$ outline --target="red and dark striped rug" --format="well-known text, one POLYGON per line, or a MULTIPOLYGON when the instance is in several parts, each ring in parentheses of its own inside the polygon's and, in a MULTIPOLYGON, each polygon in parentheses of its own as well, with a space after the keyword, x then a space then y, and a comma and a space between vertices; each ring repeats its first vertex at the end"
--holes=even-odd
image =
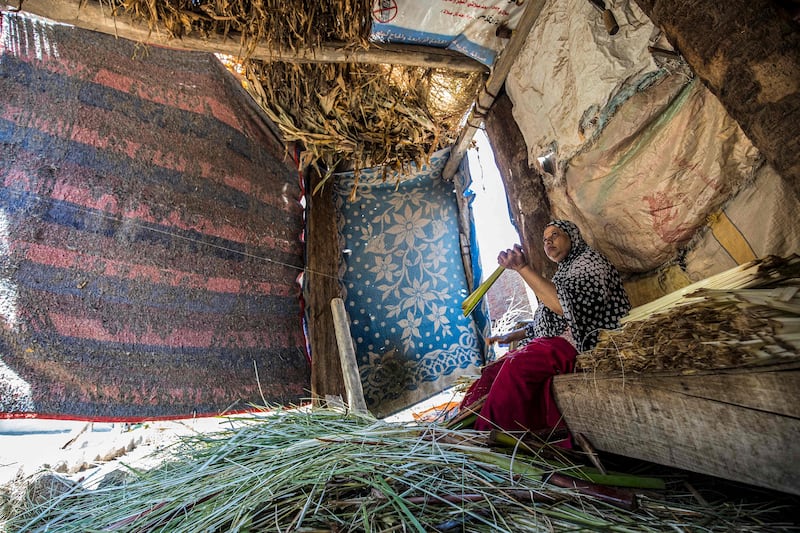
POLYGON ((183 416, 246 409, 252 404, 300 402, 309 396, 310 366, 305 352, 297 278, 303 264, 301 192, 296 170, 282 161, 283 148, 272 139, 248 96, 213 55, 148 47, 109 36, 21 16, 3 15, 0 60, 0 342, 0 417, 49 416, 117 420, 183 416))

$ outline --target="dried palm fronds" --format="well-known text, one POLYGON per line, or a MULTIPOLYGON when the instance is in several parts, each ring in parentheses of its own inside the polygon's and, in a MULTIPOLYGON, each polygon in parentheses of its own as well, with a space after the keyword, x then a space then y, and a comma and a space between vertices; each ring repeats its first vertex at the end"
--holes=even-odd
POLYGON ((575 467, 555 466, 531 456, 509 456, 477 445, 486 437, 477 432, 455 432, 432 426, 408 426, 343 415, 332 411, 292 412, 232 421, 230 430, 183 439, 163 464, 147 472, 130 469, 132 476, 118 485, 89 490, 80 486, 24 510, 7 524, 16 531, 289 531, 531 531, 601 529, 611 531, 663 531, 671 528, 709 531, 758 530, 764 523, 763 513, 723 504, 712 509, 694 510, 685 498, 658 499, 642 496, 636 511, 614 507, 589 494, 547 482, 548 475, 580 472, 575 467), (708 510, 717 514, 713 522, 707 522, 708 510))
POLYGON ((658 370, 703 370, 745 365, 757 365, 797 361, 800 350, 800 256, 795 255, 787 258, 768 257, 733 269, 695 284, 631 311, 620 330, 602 332, 596 349, 580 355, 577 363, 581 369, 602 372, 640 372, 658 370))
POLYGON ((314 48, 326 42, 339 42, 357 46, 366 46, 370 34, 372 1, 366 0, 343 0, 335 2, 289 2, 277 0, 107 0, 116 14, 126 14, 137 20, 145 20, 153 31, 165 30, 174 38, 194 33, 204 36, 215 34, 239 37, 244 50, 250 52, 259 43, 275 49, 314 48))
POLYGON ((439 69, 382 65, 344 64, 293 64, 250 61, 246 64, 247 78, 258 94, 256 100, 268 116, 280 129, 286 142, 298 142, 304 148, 300 166, 319 165, 323 174, 327 176, 338 170, 354 170, 357 175, 361 169, 376 166, 400 169, 413 162, 419 167, 428 162, 433 153, 451 144, 457 135, 459 125, 472 103, 474 93, 484 79, 482 73, 453 73, 439 69), (449 91, 444 98, 443 86, 446 81, 449 91))
POLYGON ((242 49, 240 56, 226 62, 229 68, 244 73, 245 87, 278 128, 287 143, 296 143, 302 149, 301 168, 317 164, 326 180, 334 171, 354 170, 357 176, 362 168, 381 166, 398 169, 415 162, 418 167, 428 162, 431 154, 453 143, 486 75, 478 72, 463 73, 444 69, 354 64, 312 64, 259 61, 250 57, 258 45, 275 50, 311 50, 326 43, 340 43, 343 48, 365 48, 369 46, 372 2, 361 0, 297 3, 268 0, 110 0, 114 12, 147 21, 153 31, 165 31, 174 38, 193 33, 201 36, 226 35, 238 38, 242 49))

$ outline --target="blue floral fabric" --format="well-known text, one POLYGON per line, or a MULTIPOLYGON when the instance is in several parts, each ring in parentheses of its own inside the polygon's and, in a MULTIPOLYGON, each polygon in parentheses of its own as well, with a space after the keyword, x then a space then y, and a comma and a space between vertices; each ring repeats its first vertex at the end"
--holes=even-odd
POLYGON ((452 385, 460 375, 476 373, 481 356, 476 327, 471 317, 463 317, 460 304, 469 293, 459 247, 458 214, 453 184, 442 179, 440 174, 448 156, 445 152, 434 154, 430 164, 403 174, 374 169, 362 171, 359 176, 355 199, 349 199, 355 183, 352 173, 336 176, 335 185, 340 241, 342 249, 341 277, 366 401, 371 411, 378 416, 385 416, 428 397, 452 385))

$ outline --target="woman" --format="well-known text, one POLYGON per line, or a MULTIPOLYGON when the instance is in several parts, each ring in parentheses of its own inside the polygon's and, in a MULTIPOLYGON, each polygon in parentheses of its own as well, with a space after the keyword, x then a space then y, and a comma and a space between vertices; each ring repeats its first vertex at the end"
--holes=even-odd
POLYGON ((619 327, 619 321, 631 308, 618 272, 604 256, 587 245, 574 222, 563 220, 549 222, 544 231, 544 250, 549 259, 557 263, 557 270, 551 281, 534 271, 528 264, 520 245, 499 254, 498 261, 504 268, 516 270, 535 293, 540 302, 528 331, 533 340, 483 369, 481 377, 470 388, 462 402, 462 409, 486 397, 474 429, 485 430, 499 428, 507 431, 532 430, 558 427, 561 418, 550 390, 553 375, 573 372, 577 352, 594 348, 600 329, 613 329, 619 327))

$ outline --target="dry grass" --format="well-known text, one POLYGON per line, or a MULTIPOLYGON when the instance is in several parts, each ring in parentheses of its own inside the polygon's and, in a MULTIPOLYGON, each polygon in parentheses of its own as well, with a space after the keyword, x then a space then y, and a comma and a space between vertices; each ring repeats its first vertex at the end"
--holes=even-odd
POLYGON ((317 47, 325 43, 340 43, 343 47, 355 49, 369 47, 372 2, 365 0, 344 0, 337 2, 288 2, 273 0, 110 0, 118 12, 148 23, 153 30, 164 31, 171 37, 225 35, 239 40, 243 53, 232 70, 244 73, 245 87, 283 134, 285 141, 301 147, 301 169, 314 164, 326 180, 334 172, 380 166, 397 169, 413 162, 419 166, 428 162, 431 153, 453 144, 486 74, 453 72, 446 69, 355 64, 308 64, 261 61, 249 58, 257 44, 276 50, 294 50, 317 47))
POLYGON ((318 46, 325 42, 338 42, 366 46, 371 28, 370 18, 372 2, 368 0, 342 0, 334 2, 290 2, 279 0, 110 0, 110 4, 117 7, 117 13, 124 13, 149 24, 151 29, 166 29, 172 37, 195 35, 202 37, 214 34, 239 37, 245 50, 251 50, 258 43, 274 48, 294 50, 298 48, 318 46))
POLYGON ((621 329, 602 332, 596 349, 578 356, 579 369, 604 373, 676 370, 686 371, 716 369, 737 366, 800 363, 800 256, 796 255, 785 259, 770 257, 731 270, 645 306, 632 310, 621 329))
POLYGON ((245 69, 258 103, 281 131, 286 141, 299 143, 304 149, 300 166, 319 165, 323 175, 342 170, 354 170, 357 174, 361 169, 376 166, 398 169, 413 162, 419 167, 427 163, 432 154, 454 142, 461 121, 471 105, 473 95, 484 79, 481 73, 450 73, 443 70, 382 65, 264 63, 251 61, 245 69), (448 99, 437 95, 445 92, 446 86, 448 99))

